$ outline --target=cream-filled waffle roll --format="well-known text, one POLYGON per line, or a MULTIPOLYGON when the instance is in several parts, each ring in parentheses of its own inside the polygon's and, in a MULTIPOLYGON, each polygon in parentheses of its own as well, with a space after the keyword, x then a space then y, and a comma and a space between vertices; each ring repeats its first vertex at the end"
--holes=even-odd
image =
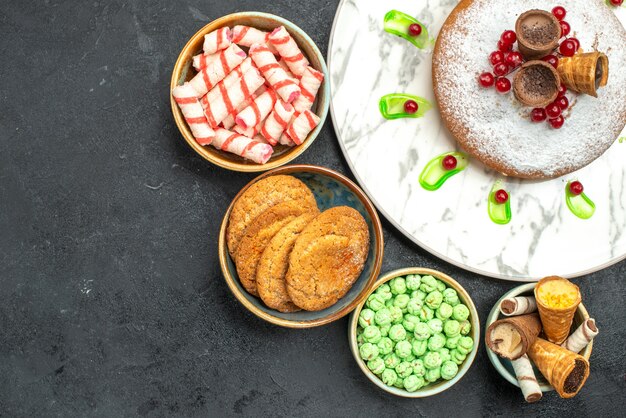
POLYGON ((283 133, 279 139, 279 144, 286 146, 292 147, 296 145, 286 133, 283 133))
POLYGON ((265 121, 261 130, 261 134, 267 139, 270 144, 274 145, 278 144, 279 141, 295 112, 293 106, 284 102, 279 99, 276 102, 272 111, 265 121))
POLYGON ((519 386, 526 401, 530 403, 538 401, 542 398, 542 392, 537 380, 531 363, 527 355, 525 353, 523 356, 515 360, 511 361, 519 386))
POLYGON ((202 69, 198 73, 190 82, 197 94, 198 99, 203 96, 221 81, 232 71, 243 62, 246 57, 246 53, 235 44, 231 44, 228 48, 219 53, 219 58, 214 60, 208 67, 202 69))
POLYGON ((277 62, 286 72, 287 74, 294 82, 299 83, 299 80, 291 71, 284 60, 285 59, 280 58, 277 62))
POLYGON ((255 44, 250 48, 249 52, 254 62, 270 85, 285 102, 290 103, 297 99, 300 95, 300 88, 297 83, 289 77, 284 69, 278 63, 275 57, 267 47, 259 44, 255 44))
POLYGON ((219 91, 219 96, 213 100, 209 102, 205 110, 205 114, 210 125, 214 130, 229 114, 233 114, 238 106, 253 94, 265 81, 257 68, 249 68, 239 80, 228 87, 222 86, 219 91))
POLYGON ((253 102, 247 107, 245 109, 238 113, 235 119, 236 123, 243 128, 248 128, 256 126, 266 119, 272 110, 277 99, 276 93, 271 88, 268 89, 262 94, 255 98, 253 102))
POLYGON ((578 353, 581 351, 598 335, 599 331, 593 318, 589 318, 578 327, 561 346, 573 352, 578 353))
POLYGON ((277 28, 270 34, 269 39, 270 43, 275 47, 281 57, 283 58, 293 74, 297 77, 301 77, 309 63, 308 59, 304 55, 296 43, 286 29, 282 26, 277 28))
POLYGON ((241 46, 251 47, 254 44, 260 44, 266 46, 274 54, 278 54, 278 53, 268 40, 270 33, 248 26, 238 25, 232 28, 232 42, 241 46))
POLYGON ((320 122, 320 118, 315 114, 309 110, 306 110, 298 115, 291 123, 286 130, 285 133, 296 145, 302 144, 306 139, 308 135, 320 122))
POLYGON ((210 55, 227 48, 231 45, 232 37, 231 29, 227 27, 223 27, 205 35, 204 39, 203 48, 204 54, 210 55))
MULTIPOLYGON (((245 128, 239 125, 235 125, 233 129, 233 131, 238 133, 249 138, 254 138, 259 134, 260 130, 260 125, 251 127, 245 128)), ((264 143, 268 141, 263 141, 264 143)))
POLYGON ((182 113, 196 141, 201 145, 207 145, 211 143, 215 135, 206 118, 202 107, 196 95, 196 93, 189 83, 184 84, 173 88, 172 94, 182 113))
POLYGON ((211 54, 209 55, 201 53, 192 57, 192 65, 195 70, 199 71, 207 67, 215 61, 219 57, 219 53, 211 54))
POLYGON ((302 113, 306 110, 310 110, 314 102, 320 87, 324 79, 324 74, 308 66, 303 73, 299 84, 301 91, 301 95, 293 103, 296 112, 302 113))
POLYGON ((224 88, 228 89, 231 85, 239 80, 247 70, 254 66, 252 62, 251 58, 248 57, 242 61, 243 62, 232 71, 219 83, 204 96, 199 100, 204 108, 208 107, 208 103, 220 97, 221 91, 224 88))
POLYGON ((250 138, 243 136, 238 133, 227 130, 226 129, 218 128, 215 132, 215 138, 212 144, 214 147, 223 151, 229 152, 247 159, 259 164, 265 164, 269 159, 273 152, 273 148, 271 145, 255 141, 250 138))
POLYGON ((537 311, 537 304, 535 298, 533 297, 518 296, 518 297, 507 298, 503 300, 500 304, 499 309, 502 314, 506 316, 511 316, 527 314, 532 313, 537 311))
POLYGON ((227 116, 222 122, 222 126, 226 129, 230 129, 237 125, 235 119, 236 115, 247 107, 251 105, 252 103, 257 97, 265 92, 268 86, 263 85, 257 89, 254 93, 238 106, 236 107, 234 111, 227 116))

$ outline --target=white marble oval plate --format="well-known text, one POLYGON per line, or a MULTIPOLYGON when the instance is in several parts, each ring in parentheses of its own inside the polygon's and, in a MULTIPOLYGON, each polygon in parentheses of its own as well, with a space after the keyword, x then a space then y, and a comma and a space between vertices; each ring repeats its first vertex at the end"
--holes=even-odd
MULTIPOLYGON (((564 177, 547 181, 534 181, 504 178, 477 161, 471 161, 467 169, 448 180, 438 191, 428 192, 419 185, 418 178, 428 161, 440 154, 457 149, 456 141, 448 134, 435 107, 420 119, 384 120, 378 109, 379 98, 388 93, 407 93, 423 97, 434 103, 431 75, 431 54, 417 49, 407 41, 383 32, 383 17, 388 10, 397 9, 416 17, 429 28, 434 38, 458 0, 402 1, 343 0, 338 8, 330 40, 328 60, 331 80, 331 113, 342 150, 357 180, 386 218, 415 243, 443 260, 477 273, 506 280, 533 281, 547 275, 556 274, 567 277, 577 277, 601 269, 626 258, 626 142, 617 141, 602 157, 583 169, 564 177), (512 221, 506 225, 497 225, 490 220, 487 211, 487 197, 494 182, 501 178, 511 196, 512 221), (597 204, 594 216, 587 220, 578 219, 567 208, 564 191, 567 182, 575 179, 582 181, 587 195, 597 204)), ((623 25, 626 21, 626 7, 615 11, 623 25)), ((625 76, 624 69, 612 69, 612 76, 625 76)))

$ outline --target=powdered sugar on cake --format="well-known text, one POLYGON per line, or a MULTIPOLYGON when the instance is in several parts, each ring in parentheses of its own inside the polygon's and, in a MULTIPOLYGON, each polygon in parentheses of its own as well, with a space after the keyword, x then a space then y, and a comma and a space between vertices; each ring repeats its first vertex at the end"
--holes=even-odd
POLYGON ((460 12, 450 31, 443 31, 434 76, 438 85, 438 97, 440 106, 457 125, 448 127, 456 134, 463 132, 465 146, 478 156, 522 177, 550 177, 574 171, 590 163, 604 153, 620 134, 626 122, 626 32, 609 7, 601 0, 531 0, 504 3, 500 0, 475 0, 470 6, 460 12), (584 51, 598 50, 606 53, 609 58, 610 66, 608 85, 598 91, 598 98, 568 92, 567 96, 574 105, 571 113, 567 111, 565 125, 557 130, 544 123, 534 124, 527 118, 530 110, 515 100, 513 94, 499 95, 493 90, 482 89, 477 82, 477 75, 490 68, 486 57, 493 51, 502 32, 507 29, 513 29, 518 16, 529 9, 551 10, 556 5, 563 5, 568 11, 566 18, 573 30, 571 35, 578 38, 584 51))

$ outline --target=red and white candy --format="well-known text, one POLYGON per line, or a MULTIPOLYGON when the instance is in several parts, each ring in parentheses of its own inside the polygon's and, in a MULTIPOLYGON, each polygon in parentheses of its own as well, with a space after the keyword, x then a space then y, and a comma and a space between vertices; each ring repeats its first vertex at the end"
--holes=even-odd
POLYGON ((208 107, 208 103, 220 97, 221 88, 225 87, 227 90, 231 85, 239 80, 247 70, 253 67, 253 64, 251 58, 246 58, 243 62, 232 71, 216 86, 212 89, 204 96, 200 100, 204 108, 208 107))
POLYGON ((301 77, 309 63, 307 59, 303 54, 291 36, 283 26, 277 28, 270 34, 269 39, 270 43, 275 47, 279 54, 286 62, 292 73, 297 77, 301 77))
POLYGON ((261 123, 271 112, 277 99, 276 93, 272 89, 268 89, 262 94, 255 98, 255 100, 246 108, 237 114, 235 120, 238 125, 244 128, 254 127, 261 123))
POLYGON ((215 60, 219 58, 219 54, 217 53, 208 55, 202 53, 192 57, 192 64, 194 68, 198 71, 202 70, 202 69, 207 67, 212 64, 215 60))
POLYGON ((291 123, 288 127, 285 133, 296 145, 302 144, 308 135, 320 122, 320 118, 315 114, 309 110, 306 110, 298 115, 291 123))
POLYGON ((287 127, 294 113, 294 108, 289 104, 285 103, 281 100, 277 100, 272 111, 266 120, 261 130, 261 134, 267 139, 270 144, 274 145, 278 144, 281 136, 287 127))
POLYGON ((324 77, 324 74, 308 66, 305 70, 300 80, 301 95, 294 101, 293 105, 296 111, 300 113, 305 111, 311 109, 318 91, 323 81, 324 77))
POLYGON ((273 148, 271 145, 259 142, 235 132, 220 128, 215 131, 215 138, 212 145, 218 149, 235 154, 242 157, 250 160, 259 164, 265 164, 269 159, 273 152, 273 148))
POLYGON ((273 54, 277 54, 278 53, 268 40, 270 33, 248 26, 238 25, 232 29, 232 42, 239 45, 249 47, 255 44, 260 44, 268 47, 273 54))
POLYGON ((239 80, 228 87, 221 84, 219 90, 219 96, 215 99, 209 102, 205 110, 205 114, 210 125, 214 129, 243 102, 255 92, 265 81, 259 72, 257 68, 249 68, 239 80))
POLYGON ((251 57, 267 81, 280 97, 287 103, 291 103, 299 97, 301 92, 298 84, 291 79, 277 61, 275 57, 267 47, 259 44, 254 44, 249 51, 251 57))
POLYGON ((204 114, 203 109, 196 95, 196 93, 189 83, 184 84, 173 88, 172 94, 182 113, 196 141, 201 145, 207 145, 211 143, 214 138, 215 134, 211 128, 204 114))
POLYGON ((232 35, 230 28, 226 27, 215 30, 210 33, 205 35, 204 40, 203 46, 204 54, 209 55, 214 54, 219 51, 223 50, 227 48, 231 45, 232 35))
POLYGON ((237 124, 235 120, 236 115, 247 107, 251 105, 254 100, 260 95, 264 93, 268 88, 264 85, 257 89, 254 93, 238 106, 235 108, 234 112, 231 113, 223 120, 222 125, 225 129, 230 129, 237 124))
POLYGON ((198 99, 203 96, 223 79, 246 58, 246 53, 233 43, 232 45, 219 53, 219 59, 215 59, 208 67, 202 69, 190 82, 197 94, 198 99))

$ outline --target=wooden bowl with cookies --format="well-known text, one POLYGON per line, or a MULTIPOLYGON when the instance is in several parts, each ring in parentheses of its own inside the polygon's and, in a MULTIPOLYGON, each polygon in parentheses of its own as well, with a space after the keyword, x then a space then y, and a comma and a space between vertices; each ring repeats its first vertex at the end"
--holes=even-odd
POLYGON ((311 165, 291 165, 272 170, 254 179, 239 192, 227 210, 221 225, 218 248, 221 268, 227 284, 234 295, 248 310, 258 317, 276 325, 292 328, 309 328, 329 323, 345 316, 365 299, 380 272, 384 247, 381 223, 374 206, 362 190, 345 176, 330 169, 311 165))

